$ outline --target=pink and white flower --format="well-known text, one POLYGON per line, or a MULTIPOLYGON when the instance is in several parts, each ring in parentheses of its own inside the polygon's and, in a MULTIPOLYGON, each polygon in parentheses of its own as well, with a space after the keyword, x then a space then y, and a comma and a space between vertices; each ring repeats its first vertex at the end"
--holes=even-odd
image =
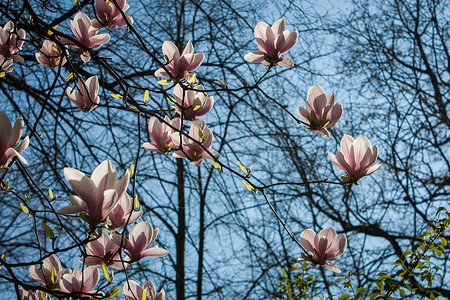
POLYGON ((322 265, 334 272, 341 273, 340 269, 328 263, 327 261, 331 261, 336 259, 342 255, 345 251, 347 246, 347 240, 346 236, 342 234, 338 236, 336 232, 333 228, 329 227, 324 229, 317 236, 316 232, 311 229, 304 230, 300 238, 300 244, 310 253, 310 257, 302 253, 302 257, 297 259, 300 261, 307 261, 314 266, 318 265, 322 265))
MULTIPOLYGON (((131 231, 128 238, 123 243, 124 247, 128 253, 129 259, 132 263, 138 261, 144 257, 159 257, 167 255, 170 252, 157 246, 154 246, 148 249, 147 249, 155 240, 160 230, 157 228, 153 230, 152 226, 146 221, 135 224, 131 231)), ((122 236, 118 234, 114 234, 113 239, 116 244, 120 245, 122 241, 122 236)))
POLYGON ((121 261, 119 247, 105 231, 102 231, 102 235, 97 239, 93 241, 89 242, 86 248, 86 254, 88 255, 84 260, 82 259, 79 261, 87 265, 98 266, 102 266, 103 261, 107 266, 110 266, 114 269, 119 270, 123 270, 123 265, 121 261))
POLYGON ((136 282, 132 280, 128 280, 124 285, 123 289, 123 293, 127 298, 129 300, 165 300, 165 293, 163 289, 156 295, 156 289, 154 285, 150 280, 142 284, 142 287, 136 282))
POLYGON ((19 291, 19 299, 24 300, 40 300, 47 299, 49 300, 50 298, 46 293, 42 293, 44 292, 38 290, 34 291, 30 290, 25 290, 22 286, 19 291))
POLYGON ((42 267, 30 266, 29 271, 32 278, 46 286, 48 289, 52 289, 59 288, 59 282, 64 274, 70 273, 70 269, 62 269, 60 261, 57 256, 53 254, 43 260, 42 267), (54 276, 51 276, 53 272, 54 276))
POLYGON ((89 219, 92 223, 97 224, 105 221, 106 218, 115 207, 120 199, 126 191, 129 181, 129 172, 127 170, 122 178, 118 181, 117 171, 109 160, 105 160, 95 169, 90 178, 80 171, 72 168, 64 167, 64 175, 76 194, 69 196, 69 200, 73 205, 59 209, 58 213, 63 214, 75 214, 83 211, 87 211, 89 215, 89 219))
POLYGON ((80 56, 84 62, 88 62, 91 58, 90 53, 85 48, 93 49, 97 49, 110 40, 110 34, 98 34, 99 29, 92 26, 93 21, 85 13, 79 12, 75 15, 74 20, 70 20, 71 26, 72 31, 79 43, 83 44, 86 47, 81 47, 76 44, 65 38, 61 38, 61 40, 64 44, 68 44, 75 48, 79 48, 82 52, 80 56))
POLYGON ((323 88, 317 85, 313 85, 309 90, 307 96, 307 108, 299 107, 297 111, 298 115, 309 124, 308 129, 312 132, 320 132, 324 137, 329 138, 330 136, 326 128, 331 128, 335 126, 340 119, 343 113, 343 108, 341 104, 335 104, 335 98, 334 93, 327 96, 323 88))
POLYGON ((19 141, 22 135, 24 127, 24 121, 21 115, 15 123, 14 127, 11 126, 10 120, 4 112, 0 111, 0 172, 7 168, 8 162, 16 155, 24 164, 28 164, 24 157, 20 154, 29 146, 29 136, 25 137, 16 147, 16 145, 19 141))
POLYGON ((71 101, 83 112, 89 112, 93 110, 99 102, 99 98, 98 94, 99 88, 99 82, 97 76, 92 76, 84 82, 79 77, 78 82, 79 90, 74 89, 76 88, 67 87, 66 92, 71 101))
POLYGON ((341 140, 341 152, 337 151, 336 154, 328 153, 328 155, 334 165, 347 172, 348 175, 340 177, 345 181, 357 183, 362 177, 370 175, 381 167, 380 163, 375 163, 378 156, 378 147, 376 146, 372 147, 370 141, 365 137, 360 137, 355 140, 349 135, 344 134, 343 138, 341 140))
POLYGON ((24 44, 25 40, 26 32, 22 29, 17 29, 15 25, 11 20, 3 26, 5 27, 0 27, 0 70, 5 70, 9 68, 12 64, 13 60, 22 62, 24 61, 23 57, 15 54, 22 49, 22 45, 24 44))
POLYGON ((294 64, 291 58, 281 56, 293 48, 297 41, 298 37, 298 32, 296 31, 292 33, 285 29, 285 23, 284 19, 278 19, 271 27, 264 22, 257 23, 254 33, 259 50, 259 51, 250 52, 243 58, 247 61, 252 62, 260 62, 266 66, 275 66, 279 65, 285 67, 292 67, 294 64))
POLYGON ((189 133, 190 138, 183 135, 180 143, 180 133, 172 133, 172 140, 176 148, 181 148, 174 152, 173 157, 178 158, 186 158, 190 160, 194 166, 200 166, 204 159, 208 159, 216 157, 219 155, 216 151, 211 150, 213 139, 213 135, 212 131, 208 128, 203 129, 199 127, 195 124, 192 124, 189 133), (208 150, 211 154, 207 153, 208 150))
POLYGON ((178 49, 175 44, 169 41, 164 41, 162 48, 165 60, 167 64, 166 69, 170 72, 168 73, 162 68, 155 71, 155 77, 162 77, 169 78, 172 76, 178 82, 183 79, 189 80, 192 75, 189 73, 196 69, 200 66, 204 59, 204 53, 194 53, 194 48, 190 40, 181 54, 181 56, 178 49))
POLYGON ((61 291, 67 293, 71 293, 76 292, 83 293, 96 292, 92 291, 99 281, 100 277, 100 273, 98 268, 94 266, 89 266, 82 271, 78 268, 74 269, 73 272, 68 273, 63 275, 62 280, 61 278, 60 285, 61 291))
POLYGON ((40 64, 49 68, 53 69, 61 65, 61 66, 65 64, 67 60, 65 56, 63 56, 63 52, 59 46, 54 42, 50 40, 45 40, 42 47, 41 46, 40 52, 35 54, 36 59, 40 64))
MULTIPOLYGON (((117 8, 113 1, 107 0, 96 0, 96 5, 95 7, 96 13, 101 22, 97 21, 96 19, 92 20, 92 26, 99 29, 103 27, 107 27, 112 29, 127 26, 127 24, 120 11, 125 12, 129 9, 129 5, 128 5, 126 0, 116 0, 117 8)), ((126 17, 128 23, 133 24, 133 19, 129 14, 126 17)))
MULTIPOLYGON (((212 96, 208 96, 206 92, 203 92, 186 89, 185 91, 180 84, 177 84, 174 89, 174 97, 176 104, 175 108, 176 112, 186 120, 191 121, 199 127, 205 127, 205 122, 197 118, 202 116, 209 112, 212 108, 214 104, 214 99, 212 96)), ((194 86, 196 90, 204 90, 203 85, 194 86)))
POLYGON ((108 218, 111 223, 112 224, 108 227, 113 229, 117 229, 126 225, 133 223, 143 215, 143 211, 133 211, 133 201, 126 192, 119 198, 117 206, 112 210, 108 216, 108 218))
POLYGON ((148 125, 148 131, 151 139, 154 143, 147 142, 143 144, 143 147, 148 150, 165 154, 169 153, 172 149, 173 145, 172 138, 172 134, 177 131, 167 125, 168 124, 180 131, 181 125, 181 121, 178 117, 171 120, 166 115, 164 119, 165 123, 161 122, 158 118, 154 117, 151 118, 148 125))

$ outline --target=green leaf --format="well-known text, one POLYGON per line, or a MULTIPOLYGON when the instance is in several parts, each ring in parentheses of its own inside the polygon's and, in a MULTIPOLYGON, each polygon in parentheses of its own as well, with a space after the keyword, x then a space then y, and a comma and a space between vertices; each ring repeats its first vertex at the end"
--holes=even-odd
POLYGON ((51 280, 53 284, 56 284, 58 281, 58 276, 57 272, 55 268, 52 268, 51 273, 51 280))
POLYGON ((338 298, 340 299, 338 300, 343 300, 347 299, 351 297, 352 296, 348 294, 344 294, 338 298))
MULTIPOLYGON (((48 30, 47 34, 49 35, 53 35, 53 31, 52 30, 48 30)), ((58 25, 54 25, 56 26, 52 27, 55 31, 58 27, 58 25)))
POLYGON ((244 180, 243 181, 244 186, 250 191, 253 192, 255 192, 255 190, 253 186, 244 180))
POLYGON ((104 277, 109 281, 110 281, 110 275, 108 271, 108 269, 105 263, 106 262, 102 262, 102 269, 104 277))
POLYGON ((47 236, 52 240, 56 237, 55 236, 52 230, 47 224, 43 223, 42 225, 47 236))
POLYGON ((223 174, 223 171, 222 166, 213 160, 210 160, 210 161, 214 168, 219 169, 223 174))
POLYGON ((404 254, 405 257, 415 254, 411 251, 405 251, 404 254))
POLYGON ((65 79, 64 82, 66 82, 73 78, 74 74, 72 71, 65 79))
POLYGON ((195 72, 191 77, 190 81, 189 81, 191 85, 193 85, 197 83, 196 76, 195 72))
POLYGON ((399 291, 401 297, 403 298, 407 295, 406 294, 405 290, 401 289, 399 291))
POLYGON ((238 161, 238 164, 241 170, 242 171, 246 174, 248 174, 248 170, 247 169, 242 163, 238 161))
POLYGON ((157 82, 159 84, 163 86, 170 84, 172 82, 169 80, 161 80, 157 82))
POLYGON ((139 200, 137 194, 134 199, 134 203, 137 210, 139 210, 140 205, 139 200))
POLYGON ((51 200, 55 199, 54 198, 54 196, 51 189, 49 189, 48 192, 51 200))
POLYGON ((134 174, 134 164, 132 164, 129 169, 129 173, 130 179, 134 174))
POLYGON ((123 96, 119 94, 111 94, 112 97, 116 99, 123 99, 123 96))
POLYGON ((146 291, 144 290, 143 290, 141 295, 140 300, 146 300, 147 299, 146 295, 146 291))
POLYGON ((110 292, 109 291, 109 296, 107 297, 112 298, 114 297, 120 292, 121 288, 115 288, 115 289, 110 292))
POLYGON ((21 208, 24 213, 29 214, 29 212, 28 208, 21 203, 20 204, 21 208))
POLYGON ((147 90, 145 90, 144 95, 144 104, 147 104, 149 101, 149 91, 147 90))
POLYGON ((368 292, 368 290, 362 287, 359 287, 356 291, 356 295, 358 295, 365 292, 368 292))

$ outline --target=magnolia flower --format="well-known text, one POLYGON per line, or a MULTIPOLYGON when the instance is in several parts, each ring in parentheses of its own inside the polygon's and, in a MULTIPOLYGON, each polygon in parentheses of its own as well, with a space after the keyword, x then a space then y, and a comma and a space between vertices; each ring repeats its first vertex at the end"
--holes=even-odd
POLYGON ((75 292, 88 293, 92 291, 92 290, 97 284, 100 278, 100 274, 98 268, 94 266, 89 266, 82 271, 78 268, 74 269, 73 272, 68 273, 64 274, 60 282, 60 287, 62 292, 69 293, 75 292))
POLYGON ((0 69, 8 69, 12 65, 12 61, 14 60, 22 62, 24 61, 23 57, 15 54, 22 49, 22 46, 25 40, 26 33, 23 29, 17 30, 14 23, 10 20, 4 27, 0 27, 0 69))
POLYGON ((119 198, 117 206, 112 210, 108 216, 108 218, 111 223, 110 228, 115 229, 119 228, 128 224, 134 223, 138 219, 143 215, 143 211, 133 211, 133 201, 126 192, 119 198))
POLYGON ((324 137, 329 138, 329 133, 326 128, 334 127, 341 117, 343 113, 343 108, 341 104, 335 104, 335 98, 333 93, 327 96, 323 88, 317 85, 313 85, 309 90, 307 96, 307 108, 299 107, 297 111, 298 115, 309 123, 308 129, 312 132, 320 132, 324 137))
MULTIPOLYGON (((101 22, 97 21, 96 19, 92 20, 92 26, 99 29, 103 27, 114 28, 120 28, 128 25, 127 24, 120 11, 124 12, 128 10, 129 6, 125 0, 116 0, 117 8, 113 1, 107 0, 96 0, 96 4, 95 9, 96 9, 96 13, 101 22)), ((133 18, 127 14, 126 18, 129 24, 133 24, 133 18)))
POLYGON ((25 290, 22 286, 19 291, 19 295, 21 300, 37 300, 50 299, 50 298, 47 294, 37 290, 36 291, 26 290, 25 290))
MULTIPOLYGON (((176 104, 175 108, 176 112, 186 120, 192 121, 199 127, 205 127, 205 122, 197 118, 204 115, 209 112, 212 108, 214 104, 214 98, 211 96, 207 96, 206 92, 201 92, 190 90, 184 90, 180 84, 177 84, 174 89, 174 97, 176 104)), ((199 85, 194 88, 197 90, 204 90, 203 85, 199 85)))
POLYGON ((332 162, 334 164, 339 168, 347 172, 348 176, 341 176, 342 179, 347 182, 356 182, 363 177, 371 174, 380 168, 382 164, 376 162, 378 154, 378 147, 376 146, 372 147, 370 141, 365 137, 360 137, 355 140, 349 135, 344 134, 343 138, 341 140, 341 147, 342 153, 337 151, 335 155, 328 153, 328 155, 332 162))
POLYGON ((59 46, 54 42, 50 40, 45 40, 41 49, 40 48, 40 52, 35 54, 36 59, 40 64, 49 68, 53 69, 57 67, 66 63, 66 58, 63 54, 63 52, 59 46))
POLYGON ((10 120, 4 112, 0 111, 0 170, 7 168, 7 165, 10 159, 16 156, 25 164, 28 164, 24 157, 21 156, 21 153, 28 147, 29 143, 29 136, 26 137, 16 146, 19 140, 22 135, 24 127, 24 121, 21 115, 15 123, 14 127, 11 126, 10 120))
POLYGON ((296 31, 292 33, 285 29, 285 23, 284 19, 279 19, 270 27, 264 22, 257 23, 254 33, 259 50, 259 51, 250 52, 243 58, 247 61, 252 62, 260 62, 266 66, 275 66, 280 65, 284 67, 291 67, 294 65, 293 61, 289 58, 281 56, 291 49, 296 44, 298 37, 298 32, 296 31))
POLYGON ((322 230, 318 235, 312 229, 307 229, 302 232, 300 239, 301 245, 312 255, 308 256, 302 254, 302 258, 298 258, 299 261, 309 261, 313 266, 322 265, 334 272, 339 273, 342 271, 338 268, 326 262, 331 261, 336 259, 342 255, 345 251, 347 246, 347 240, 346 236, 342 234, 338 236, 333 228, 329 227, 322 230))
POLYGON ((190 139, 185 136, 182 137, 182 143, 180 143, 180 133, 173 133, 171 137, 174 144, 177 148, 181 147, 182 148, 174 152, 173 157, 178 158, 187 158, 191 161, 193 165, 198 166, 202 165, 203 159, 207 159, 217 157, 218 153, 215 151, 211 150, 213 139, 213 135, 212 131, 208 128, 203 129, 199 127, 195 124, 192 124, 189 133, 190 139), (206 152, 207 149, 212 155, 206 152), (199 143, 202 145, 201 147, 199 143))
POLYGON ((148 150, 165 154, 169 153, 172 149, 173 145, 172 138, 172 134, 177 131, 168 126, 168 124, 180 131, 181 125, 181 121, 178 117, 171 120, 166 115, 164 119, 165 123, 158 120, 158 118, 154 117, 151 118, 148 125, 148 131, 151 139, 154 143, 147 142, 143 144, 143 147, 148 150))
POLYGON ((173 76, 177 82, 183 79, 189 80, 192 75, 188 72, 192 72, 200 66, 204 59, 204 53, 194 53, 194 49, 190 40, 181 54, 181 57, 177 47, 173 43, 169 41, 164 41, 162 48, 165 60, 167 64, 165 68, 169 71, 170 75, 162 68, 155 71, 155 77, 169 77, 173 76))
POLYGON ((64 274, 70 273, 70 269, 62 269, 60 261, 57 256, 53 254, 43 260, 42 267, 30 266, 29 271, 32 278, 46 286, 48 289, 52 289, 59 288, 59 282, 64 274))
POLYGON ((70 45, 83 51, 82 52, 80 57, 84 62, 88 62, 90 59, 90 53, 85 48, 95 49, 98 48, 110 40, 110 34, 98 34, 98 29, 92 26, 93 21, 85 14, 79 11, 75 16, 74 20, 70 20, 71 26, 72 31, 76 37, 79 43, 83 44, 86 47, 81 47, 67 39, 61 38, 62 42, 70 45))
POLYGON ((106 265, 118 270, 122 270, 123 266, 121 261, 119 247, 105 231, 102 231, 101 237, 88 243, 86 250, 86 254, 89 256, 84 259, 79 260, 86 265, 98 266, 102 266, 103 261, 106 265))
POLYGON ((64 168, 64 176, 71 186, 77 195, 73 195, 69 196, 69 200, 73 205, 59 209, 58 213, 63 214, 72 214, 84 211, 88 211, 89 219, 92 223, 100 223, 104 221, 109 214, 115 207, 120 199, 126 191, 129 181, 129 174, 128 169, 118 183, 117 171, 109 160, 105 160, 95 169, 90 178, 78 170, 69 167, 64 168))
POLYGON ((92 76, 85 81, 78 79, 79 92, 75 88, 67 87, 66 92, 71 101, 83 112, 89 112, 93 110, 99 102, 99 98, 98 94, 99 88, 99 84, 97 76, 92 76))
MULTIPOLYGON (((157 246, 147 249, 155 240, 160 230, 157 228, 153 230, 152 226, 146 221, 135 224, 130 233, 128 239, 125 240, 123 244, 128 253, 129 259, 133 262, 138 261, 144 257, 159 257, 167 255, 170 252, 157 246)), ((114 234, 113 239, 117 245, 121 245, 122 239, 122 235, 114 234)))
POLYGON ((163 289, 156 295, 156 289, 153 283, 150 281, 143 283, 142 288, 139 284, 132 280, 129 280, 124 284, 123 291, 124 296, 126 296, 128 300, 165 300, 165 293, 163 289))

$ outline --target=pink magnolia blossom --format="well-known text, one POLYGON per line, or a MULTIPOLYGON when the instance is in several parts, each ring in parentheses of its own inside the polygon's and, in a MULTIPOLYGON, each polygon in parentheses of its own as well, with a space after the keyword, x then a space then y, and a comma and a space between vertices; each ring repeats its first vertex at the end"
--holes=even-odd
POLYGON ((65 56, 63 56, 63 52, 59 46, 54 42, 50 40, 45 40, 42 47, 41 46, 40 52, 35 54, 36 59, 40 64, 49 68, 53 69, 61 65, 61 66, 65 64, 67 60, 65 56))
MULTIPOLYGON (((129 9, 129 5, 128 5, 126 0, 115 0, 118 6, 116 7, 113 1, 107 0, 96 0, 96 5, 95 7, 96 13, 101 22, 97 21, 96 19, 92 20, 92 26, 99 29, 103 27, 107 27, 112 29, 127 26, 127 24, 120 11, 125 12, 129 9)), ((130 25, 133 24, 133 18, 127 14, 126 18, 130 25)))
POLYGON ((108 216, 108 218, 111 223, 110 228, 115 229, 125 226, 125 225, 134 223, 138 219, 143 215, 143 211, 133 211, 133 201, 126 192, 120 198, 116 207, 112 210, 108 216))
POLYGON ((307 256, 302 253, 302 258, 297 259, 300 261, 306 260, 314 266, 318 265, 322 265, 334 272, 339 273, 342 271, 338 268, 330 264, 326 261, 331 261, 336 259, 342 255, 345 251, 347 246, 347 240, 346 236, 342 234, 338 236, 336 232, 333 228, 329 227, 324 229, 317 235, 315 231, 308 229, 304 230, 300 238, 300 243, 312 256, 307 256))
POLYGON ((89 112, 93 110, 99 102, 99 98, 98 94, 99 88, 99 84, 97 76, 92 76, 85 81, 78 79, 79 91, 74 88, 67 87, 66 92, 71 101, 83 112, 89 112))
POLYGON ((64 274, 60 282, 60 287, 62 292, 69 293, 77 292, 82 293, 88 293, 92 291, 99 281, 100 277, 100 273, 98 268, 94 266, 89 266, 82 271, 78 268, 74 269, 73 272, 68 273, 64 274))
POLYGON ((118 181, 117 171, 109 160, 105 160, 95 169, 90 178, 78 170, 69 167, 64 168, 64 174, 66 179, 77 194, 69 196, 69 200, 73 205, 59 209, 58 213, 63 214, 72 214, 84 211, 88 211, 90 221, 94 224, 103 222, 110 213, 115 207, 120 199, 126 191, 129 181, 129 172, 127 170, 122 178, 118 181))
POLYGON ((25 164, 28 164, 24 157, 20 154, 28 147, 29 143, 29 136, 25 137, 16 147, 16 145, 21 137, 23 132, 24 126, 24 121, 21 115, 15 123, 14 127, 11 126, 10 120, 4 112, 0 111, 0 172, 6 168, 10 159, 16 156, 25 164))
POLYGON ((247 61, 252 62, 260 62, 266 66, 275 66, 279 65, 285 67, 292 67, 294 64, 291 58, 281 56, 293 48, 297 41, 298 37, 298 32, 296 31, 292 33, 285 29, 285 23, 284 19, 280 19, 270 26, 264 22, 257 23, 254 33, 259 50, 259 51, 250 52, 243 58, 247 61))
POLYGON ((88 255, 84 260, 82 259, 79 261, 87 265, 98 266, 102 266, 103 261, 106 265, 118 270, 122 270, 123 266, 121 261, 119 247, 105 231, 102 231, 102 236, 94 241, 89 242, 86 248, 86 254, 88 255))
POLYGON ((24 44, 25 40, 26 32, 22 29, 17 29, 12 21, 9 21, 4 27, 0 27, 0 70, 2 69, 4 70, 9 68, 12 64, 13 60, 22 62, 24 61, 23 57, 15 54, 22 49, 22 45, 24 44))
POLYGON ((299 107, 297 112, 300 117, 309 123, 308 129, 312 132, 320 132, 324 137, 329 138, 329 133, 326 128, 334 127, 340 119, 343 113, 343 108, 341 104, 335 104, 335 100, 334 93, 327 96, 323 88, 317 85, 314 85, 309 89, 307 97, 307 108, 299 107))
POLYGON ((187 136, 182 136, 182 143, 180 143, 180 133, 172 133, 172 140, 175 146, 180 149, 174 152, 173 157, 178 158, 186 158, 190 160, 194 166, 199 166, 203 163, 203 159, 207 159, 217 157, 218 153, 215 151, 211 150, 213 139, 213 135, 212 131, 208 128, 203 129, 199 127, 195 124, 192 124, 190 130, 189 134, 190 138, 185 137, 187 136), (204 150, 207 149, 212 155, 212 156, 204 150), (201 146, 194 141, 198 141, 203 146, 201 146))
MULTIPOLYGON (((93 49, 97 49, 110 40, 110 34, 98 34, 99 29, 92 26, 93 21, 85 13, 79 12, 75 15, 74 20, 70 20, 72 32, 73 32, 77 40, 87 48, 93 49)), ((83 47, 81 47, 67 39, 61 38, 62 42, 70 45, 81 50, 82 52, 80 57, 84 62, 88 62, 90 59, 90 53, 83 47)))
POLYGON ((124 296, 126 296, 128 300, 165 300, 165 293, 163 289, 156 295, 156 289, 154 285, 150 280, 142 284, 142 287, 136 282, 132 280, 129 280, 124 284, 123 291, 124 296))
POLYGON ((376 146, 372 147, 370 141, 365 137, 360 137, 355 140, 349 135, 344 134, 343 138, 341 140, 341 152, 337 151, 336 154, 328 153, 328 155, 332 162, 334 164, 339 168, 347 172, 348 176, 340 176, 344 181, 357 183, 357 181, 363 177, 371 174, 380 168, 382 164, 376 162, 378 154, 378 147, 376 146))
POLYGON ((30 266, 29 271, 32 278, 41 283, 50 289, 59 288, 59 282, 64 274, 70 273, 70 269, 62 269, 60 261, 57 256, 53 254, 43 260, 42 268, 34 266, 30 266), (56 275, 52 281, 52 271, 56 275))
POLYGON ((50 298, 47 294, 37 290, 36 291, 26 290, 22 287, 19 291, 19 295, 21 300, 37 300, 50 299, 50 298))
POLYGON ((155 117, 151 118, 148 125, 148 131, 151 139, 154 143, 147 142, 143 144, 143 147, 148 150, 161 153, 167 154, 172 150, 173 144, 171 136, 176 130, 173 129, 166 124, 167 123, 178 130, 180 130, 181 126, 181 121, 178 117, 171 120, 166 115, 164 119, 166 123, 159 121, 159 119, 155 117))
POLYGON ((163 77, 170 78, 172 75, 177 82, 183 79, 189 80, 189 78, 193 75, 189 74, 200 66, 204 59, 204 53, 194 53, 194 49, 190 40, 180 56, 178 48, 173 43, 169 41, 164 41, 162 48, 165 60, 167 64, 165 68, 169 71, 170 75, 162 68, 155 71, 155 77, 163 77))
MULTIPOLYGON (((209 112, 212 108, 214 104, 214 99, 212 96, 208 96, 206 92, 201 92, 190 90, 184 90, 180 84, 177 84, 174 89, 174 97, 176 104, 175 108, 176 112, 186 120, 191 121, 200 127, 205 127, 205 122, 197 118, 202 116, 209 112), (182 106, 184 108, 182 111, 182 106)), ((194 86, 196 90, 204 90, 203 85, 194 86)))
MULTIPOLYGON (((155 240, 160 230, 157 228, 153 230, 152 226, 146 221, 136 224, 129 233, 129 237, 123 243, 125 248, 128 253, 129 259, 133 262, 138 261, 144 257, 159 257, 167 255, 170 252, 157 246, 154 246, 148 249, 147 249, 155 240)), ((113 236, 114 242, 118 245, 120 245, 122 241, 122 235, 116 234, 113 236)))

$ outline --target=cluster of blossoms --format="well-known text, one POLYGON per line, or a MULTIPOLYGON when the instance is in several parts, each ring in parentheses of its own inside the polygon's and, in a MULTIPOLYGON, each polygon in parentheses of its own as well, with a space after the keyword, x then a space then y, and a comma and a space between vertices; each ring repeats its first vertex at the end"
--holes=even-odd
POLYGON ((25 60, 20 55, 14 54, 21 50, 24 43, 26 34, 24 30, 16 28, 15 24, 10 20, 4 27, 0 27, 0 70, 8 70, 11 66, 14 60, 22 62, 25 60))
MULTIPOLYGON (((54 253, 43 260, 42 264, 38 267, 30 265, 29 272, 32 278, 40 283, 46 288, 52 290, 58 290, 69 294, 77 300, 77 296, 82 297, 99 296, 105 295, 102 292, 94 290, 100 279, 100 269, 94 266, 89 266, 83 269, 76 268, 73 270, 67 268, 62 270, 61 262, 54 253)), ((124 284, 123 293, 130 300, 165 300, 165 294, 163 289, 157 294, 155 286, 150 281, 143 283, 142 287, 132 279, 124 284)), ((26 290, 22 288, 20 292, 21 299, 46 299, 47 295, 41 292, 37 291, 26 290)))
MULTIPOLYGON (((29 269, 30 276, 48 289, 55 290, 81 297, 104 294, 94 290, 100 279, 99 266, 106 266, 118 270, 122 270, 145 257, 161 257, 168 254, 167 250, 152 245, 158 236, 159 228, 154 229, 147 221, 136 223, 127 236, 117 233, 119 229, 135 222, 142 216, 143 212, 134 209, 133 201, 127 193, 130 175, 127 170, 119 181, 115 168, 109 160, 105 160, 93 172, 90 178, 75 168, 64 168, 64 175, 75 194, 68 197, 72 205, 61 208, 57 213, 67 215, 77 214, 90 225, 90 240, 86 246, 85 257, 79 261, 83 263, 83 269, 62 269, 60 261, 55 254, 47 256, 38 267, 32 265, 29 269), (100 232, 93 233, 99 225, 103 227, 100 232)), ((208 113, 214 105, 214 98, 208 95, 202 85, 197 85, 193 72, 201 65, 205 57, 203 53, 196 53, 190 40, 182 52, 171 41, 164 41, 162 48, 166 65, 155 72, 156 77, 169 78, 169 82, 175 82, 172 102, 178 117, 151 118, 147 127, 152 142, 144 143, 143 148, 168 155, 172 150, 174 158, 187 158, 196 166, 200 166, 204 159, 216 159, 219 154, 212 150, 213 133, 200 118, 208 113), (189 135, 183 133, 182 121, 191 121, 189 135)), ((109 41, 111 35, 98 33, 101 28, 118 28, 133 24, 133 17, 122 15, 129 7, 125 0, 110 1, 96 0, 97 19, 91 19, 84 13, 78 12, 70 23, 75 38, 70 39, 58 36, 55 41, 45 40, 42 47, 35 56, 39 63, 51 69, 64 65, 68 58, 67 45, 80 50, 82 60, 87 63, 91 58, 91 52, 109 41)), ((246 54, 244 59, 250 62, 259 62, 270 68, 277 66, 291 67, 295 64, 289 57, 281 57, 295 46, 299 33, 285 30, 285 21, 281 18, 271 26, 263 22, 257 24, 254 33, 259 50, 246 54)), ((381 164, 377 164, 378 146, 372 147, 366 136, 355 139, 345 134, 341 142, 342 152, 328 153, 332 163, 348 174, 341 177, 345 182, 354 183, 379 169, 381 164)), ((309 131, 322 134, 326 138, 331 137, 328 129, 335 126, 343 114, 342 104, 336 104, 334 94, 327 95, 321 86, 315 85, 308 91, 306 108, 298 107, 298 113, 309 131)), ((302 254, 298 261, 307 261, 313 265, 322 265, 335 272, 340 272, 340 269, 327 263, 342 256, 347 246, 347 238, 329 227, 322 230, 318 235, 311 228, 303 231, 300 242, 309 255, 302 254)), ((12 157, 17 156, 22 162, 27 163, 21 155, 30 142, 27 136, 19 143, 24 127, 23 117, 19 118, 12 128, 9 118, 0 110, 0 171, 5 170, 12 157)), ((18 30, 12 22, 8 22, 0 31, 0 69, 9 69, 13 60, 24 61, 17 53, 24 43, 25 33, 23 29, 18 30)), ((66 91, 71 101, 83 112, 91 112, 99 102, 99 82, 97 76, 92 76, 85 81, 78 77, 78 88, 68 87, 66 91)), ((165 300, 164 289, 158 293, 152 282, 146 282, 141 286, 133 280, 127 280, 122 290, 126 299, 165 300)), ((39 293, 45 298, 45 294, 21 289, 21 299, 38 299, 39 293)))
POLYGON ((15 123, 12 128, 10 120, 4 112, 0 111, 0 173, 6 170, 9 162, 13 157, 17 156, 24 164, 28 164, 25 158, 20 154, 29 146, 29 136, 25 137, 20 143, 18 143, 22 135, 24 127, 24 121, 21 115, 15 123))
POLYGON ((219 154, 211 149, 213 140, 213 133, 199 117, 206 115, 212 108, 214 104, 214 98, 205 92, 203 85, 186 84, 194 77, 190 72, 198 68, 204 59, 204 53, 194 53, 194 49, 190 40, 181 55, 175 45, 169 41, 165 41, 162 48, 167 64, 165 68, 158 69, 155 73, 155 76, 173 79, 177 82, 173 92, 175 98, 170 101, 176 106, 172 107, 179 116, 171 120, 167 115, 163 120, 153 117, 149 121, 148 129, 150 137, 153 143, 147 142, 142 146, 147 150, 167 154, 174 150, 173 157, 178 158, 186 158, 190 160, 194 166, 199 166, 203 163, 203 159, 212 159, 217 158, 219 154), (181 133, 182 120, 192 121, 188 137, 181 133))

